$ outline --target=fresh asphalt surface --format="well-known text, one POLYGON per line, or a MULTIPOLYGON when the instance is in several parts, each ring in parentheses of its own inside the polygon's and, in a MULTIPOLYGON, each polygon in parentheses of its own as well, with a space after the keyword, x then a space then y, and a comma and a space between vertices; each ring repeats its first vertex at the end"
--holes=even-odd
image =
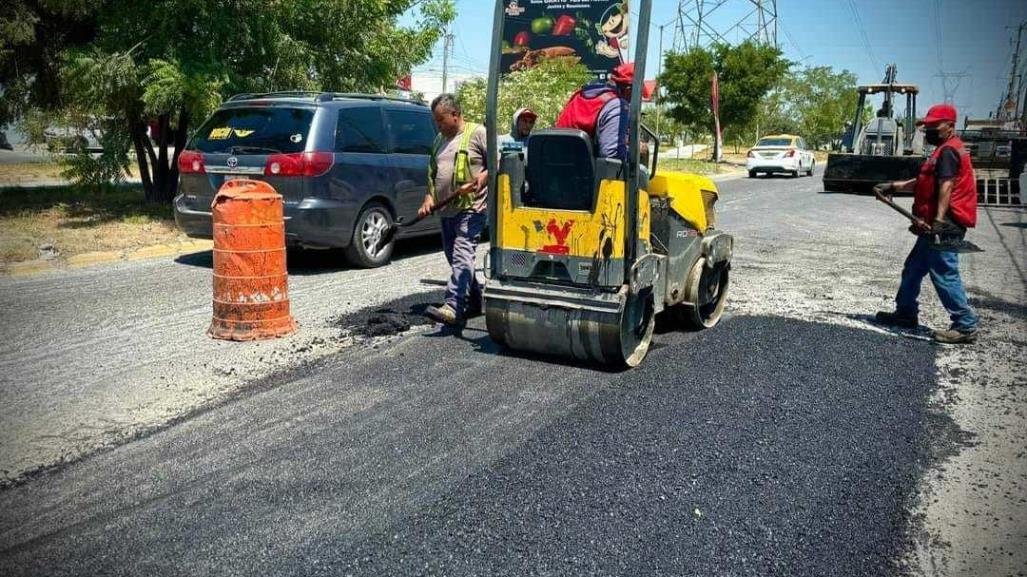
MULTIPOLYGON (((767 316, 730 315, 716 329, 702 332, 662 331, 643 366, 623 373, 505 353, 490 342, 479 318, 459 338, 437 331, 419 332, 380 346, 355 348, 255 384, 248 393, 147 437, 36 477, 0 494, 0 575, 883 575, 900 573, 911 499, 945 424, 927 408, 935 371, 932 344, 866 330, 767 316)), ((776 200, 766 196, 797 186, 791 179, 741 180, 721 183, 725 222, 757 221, 776 200)), ((371 310, 341 321, 365 324, 371 310)), ((809 200, 782 194, 797 210, 809 200)), ((417 298, 388 307, 406 313, 417 298)))

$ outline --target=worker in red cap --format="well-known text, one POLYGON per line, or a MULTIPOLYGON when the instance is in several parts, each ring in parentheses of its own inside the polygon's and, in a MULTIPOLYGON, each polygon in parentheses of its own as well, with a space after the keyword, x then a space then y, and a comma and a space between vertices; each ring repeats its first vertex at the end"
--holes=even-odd
POLYGON ((937 147, 923 164, 917 178, 903 181, 880 183, 874 189, 885 194, 901 191, 914 191, 913 215, 918 219, 909 229, 919 237, 904 264, 894 312, 878 312, 875 319, 889 325, 911 328, 918 326, 918 299, 923 278, 929 274, 941 301, 951 317, 951 328, 933 333, 936 341, 953 344, 974 342, 977 336, 978 316, 970 306, 959 271, 959 253, 955 250, 939 250, 938 246, 955 246, 976 223, 977 199, 976 182, 970 158, 961 140, 955 134, 957 110, 949 104, 939 104, 931 107, 923 120, 917 123, 923 126, 926 143, 937 147), (948 242, 931 243, 932 237, 940 237, 948 242))
POLYGON ((629 101, 631 97, 631 88, 634 75, 634 63, 628 62, 614 68, 608 82, 599 82, 587 85, 574 93, 558 117, 555 127, 562 128, 574 128, 586 132, 592 139, 597 156, 617 159, 623 161, 627 159, 629 101))
POLYGON ((527 140, 534 128, 538 116, 534 111, 529 108, 520 108, 514 113, 510 134, 501 136, 498 140, 501 155, 511 152, 519 152, 526 155, 527 149, 527 140))

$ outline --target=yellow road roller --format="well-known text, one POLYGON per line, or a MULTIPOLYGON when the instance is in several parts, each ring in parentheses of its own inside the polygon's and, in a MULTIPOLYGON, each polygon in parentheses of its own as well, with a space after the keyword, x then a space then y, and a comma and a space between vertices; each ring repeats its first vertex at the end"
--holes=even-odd
MULTIPOLYGON (((651 0, 641 0, 630 116, 630 148, 628 162, 596 157, 590 136, 573 129, 547 129, 534 132, 528 141, 526 156, 516 152, 489 158, 489 223, 491 239, 483 300, 488 334, 497 343, 507 348, 633 368, 644 359, 652 340, 656 315, 662 313, 680 325, 706 329, 719 322, 726 300, 734 238, 714 227, 717 190, 711 179, 692 174, 657 172, 659 140, 639 123, 651 0), (651 137, 651 167, 640 162, 641 137, 651 137)), ((497 0, 486 110, 489 148, 496 151, 498 65, 505 1, 497 0)))

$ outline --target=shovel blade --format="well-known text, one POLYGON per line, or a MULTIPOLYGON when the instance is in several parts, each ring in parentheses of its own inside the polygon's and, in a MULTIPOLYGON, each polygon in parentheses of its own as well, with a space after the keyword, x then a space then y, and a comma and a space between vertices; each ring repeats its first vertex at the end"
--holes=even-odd
POLYGON ((929 247, 935 250, 949 252, 954 252, 962 254, 986 252, 983 249, 969 241, 963 240, 951 241, 944 240, 937 242, 930 242, 929 247))

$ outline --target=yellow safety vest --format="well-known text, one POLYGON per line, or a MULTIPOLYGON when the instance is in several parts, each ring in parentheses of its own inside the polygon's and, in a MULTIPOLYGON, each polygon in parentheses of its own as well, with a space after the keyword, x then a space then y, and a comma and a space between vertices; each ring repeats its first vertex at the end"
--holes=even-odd
MULTIPOLYGON (((455 155, 454 166, 451 188, 455 189, 471 180, 471 169, 468 151, 470 140, 478 125, 473 123, 465 123, 464 129, 458 150, 455 155)), ((438 171, 437 155, 443 141, 443 136, 440 132, 435 139, 429 161, 428 176, 428 191, 437 203, 439 199, 436 194, 435 182, 438 171)), ((464 195, 451 203, 461 210, 473 208, 475 198, 469 195, 464 195)))

